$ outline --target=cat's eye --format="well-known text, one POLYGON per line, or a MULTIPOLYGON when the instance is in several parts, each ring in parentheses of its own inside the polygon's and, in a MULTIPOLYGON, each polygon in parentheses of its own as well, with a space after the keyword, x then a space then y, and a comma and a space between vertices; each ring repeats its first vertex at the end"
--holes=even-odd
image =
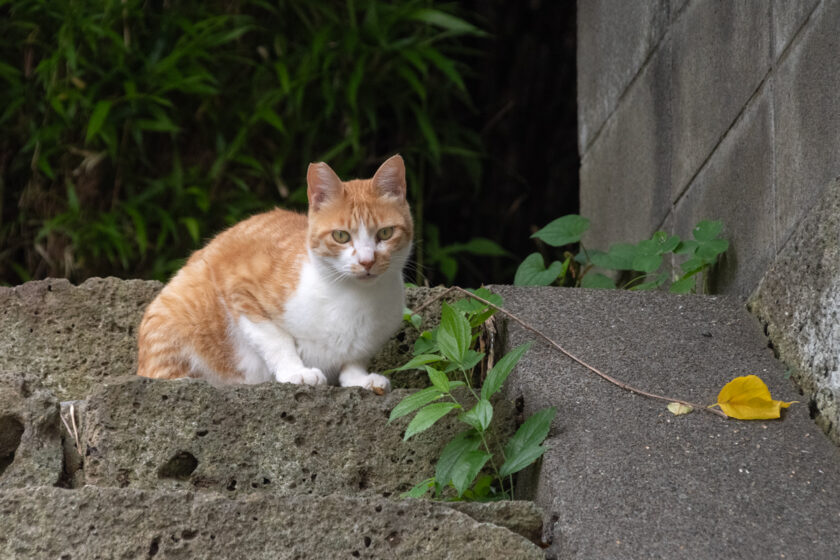
POLYGON ((347 243, 350 239, 350 235, 347 231, 341 230, 332 230, 332 236, 335 241, 342 244, 347 243))
POLYGON ((390 239, 393 235, 394 231, 394 226, 382 228, 376 233, 377 240, 382 241, 390 239))

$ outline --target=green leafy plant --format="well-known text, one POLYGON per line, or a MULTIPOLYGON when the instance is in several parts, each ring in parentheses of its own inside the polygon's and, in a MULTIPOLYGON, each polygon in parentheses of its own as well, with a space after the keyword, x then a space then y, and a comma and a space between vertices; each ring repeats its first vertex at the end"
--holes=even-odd
POLYGON ((166 279, 186 255, 214 233, 248 215, 278 205, 301 210, 306 202, 304 174, 309 161, 327 160, 341 176, 365 176, 378 161, 398 149, 406 159, 411 202, 417 216, 417 238, 424 239, 424 190, 460 167, 466 177, 475 177, 481 155, 480 138, 457 119, 472 107, 462 74, 474 53, 465 48, 462 39, 485 34, 461 15, 457 5, 429 0, 359 0, 348 3, 319 0, 272 3, 261 0, 168 2, 68 0, 0 0, 0 213, 0 283, 49 276, 83 277, 105 274, 166 279))
POLYGON ((514 285, 546 285, 577 286, 587 288, 613 289, 617 287, 634 290, 647 290, 659 288, 669 281, 669 273, 661 270, 668 267, 664 257, 669 253, 682 256, 685 260, 680 264, 680 273, 671 278, 670 291, 676 293, 687 293, 695 290, 699 274, 703 279, 703 290, 707 292, 708 271, 729 247, 728 241, 718 238, 723 228, 721 221, 700 221, 692 231, 693 239, 685 240, 662 231, 656 232, 651 238, 634 244, 618 243, 611 246, 607 252, 586 249, 580 239, 589 227, 589 219, 576 215, 567 215, 553 221, 531 236, 550 246, 559 247, 577 244, 579 249, 577 253, 565 250, 562 260, 554 260, 546 267, 542 253, 536 252, 526 257, 517 270, 514 281, 514 285), (612 278, 596 271, 597 268, 621 272, 625 279, 618 287, 612 278))
MULTIPOLYGON (((488 372, 479 388, 474 381, 473 371, 486 355, 475 350, 474 345, 484 323, 495 313, 495 308, 468 297, 452 304, 442 303, 440 326, 423 332, 415 343, 413 357, 396 371, 421 368, 427 372, 431 385, 404 398, 391 412, 389 422, 415 412, 403 435, 406 440, 428 429, 449 413, 455 413, 466 429, 458 433, 442 450, 433 477, 418 484, 404 496, 419 498, 431 490, 438 500, 451 488, 449 499, 486 500, 513 498, 512 476, 538 459, 546 451, 542 445, 556 411, 552 408, 540 410, 527 419, 503 446, 492 437, 494 412, 492 401, 518 362, 532 344, 526 343, 508 352, 488 372)), ((503 305, 501 297, 482 288, 471 292, 497 306, 503 305)), ((417 327, 421 322, 420 317, 406 309, 406 319, 417 327)))

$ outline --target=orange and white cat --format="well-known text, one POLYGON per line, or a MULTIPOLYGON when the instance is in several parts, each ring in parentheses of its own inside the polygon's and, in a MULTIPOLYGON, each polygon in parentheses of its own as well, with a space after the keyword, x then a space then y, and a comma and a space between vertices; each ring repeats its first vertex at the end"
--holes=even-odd
POLYGON ((271 380, 310 385, 329 383, 344 386, 361 386, 378 392, 391 390, 388 378, 367 371, 368 361, 398 329, 405 304, 402 271, 410 255, 413 225, 406 199, 404 160, 397 154, 383 163, 371 179, 343 182, 326 163, 310 164, 307 175, 309 207, 308 216, 278 209, 249 218, 216 236, 208 245, 194 254, 147 308, 139 329, 138 376, 168 379, 184 377, 203 378, 213 383, 259 383, 271 380))

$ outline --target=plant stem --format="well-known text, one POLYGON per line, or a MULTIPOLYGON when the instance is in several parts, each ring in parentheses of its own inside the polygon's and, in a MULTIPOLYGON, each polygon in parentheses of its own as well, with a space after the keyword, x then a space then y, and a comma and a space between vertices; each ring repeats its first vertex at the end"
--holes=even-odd
POLYGON ((577 363, 609 382, 627 391, 650 398, 670 402, 675 402, 686 405, 698 410, 704 410, 710 413, 715 414, 723 418, 727 418, 726 414, 719 410, 706 407, 705 405, 648 392, 621 381, 600 371, 566 350, 558 343, 534 327, 530 325, 512 313, 458 286, 452 286, 445 291, 424 302, 415 312, 416 313, 453 292, 459 292, 492 308, 506 316, 527 330, 535 334, 552 347, 577 363))

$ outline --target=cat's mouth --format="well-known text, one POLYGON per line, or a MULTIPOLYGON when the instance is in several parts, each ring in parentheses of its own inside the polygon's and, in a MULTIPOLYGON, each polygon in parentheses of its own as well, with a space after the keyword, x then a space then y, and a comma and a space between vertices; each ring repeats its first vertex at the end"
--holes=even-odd
POLYGON ((371 283, 375 281, 375 280, 379 278, 380 274, 370 272, 366 270, 366 272, 356 274, 355 277, 356 279, 361 281, 364 283, 371 283))

